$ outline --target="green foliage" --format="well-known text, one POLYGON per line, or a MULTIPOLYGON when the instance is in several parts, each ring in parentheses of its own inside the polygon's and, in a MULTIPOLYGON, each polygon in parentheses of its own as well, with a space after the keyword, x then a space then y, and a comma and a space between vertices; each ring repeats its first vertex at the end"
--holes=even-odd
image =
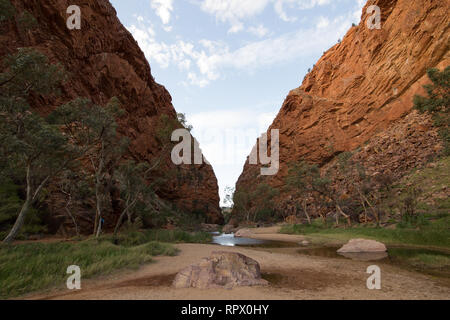
POLYGON ((290 165, 286 179, 286 184, 290 189, 295 190, 301 194, 308 192, 313 191, 316 186, 320 188, 325 181, 322 181, 319 168, 317 165, 310 164, 304 161, 299 162, 290 165))
POLYGON ((423 97, 418 95, 414 96, 414 108, 422 113, 426 112, 432 114, 434 120, 435 126, 439 128, 440 135, 444 142, 444 155, 450 155, 450 116, 449 112, 450 100, 450 66, 447 66, 442 72, 435 68, 428 70, 427 74, 432 83, 424 86, 427 93, 427 97, 423 97))
MULTIPOLYGON (((93 104, 88 98, 78 98, 58 108, 49 116, 49 120, 53 123, 60 125, 64 131, 70 138, 73 144, 80 147, 80 154, 87 154, 95 158, 102 157, 116 158, 117 154, 122 152, 127 146, 128 142, 118 137, 116 118, 122 116, 124 112, 120 107, 119 101, 114 96, 107 105, 103 107, 93 104)), ((105 162, 109 160, 104 158, 105 162)))
POLYGON ((14 228, 6 240, 12 241, 21 227, 30 207, 38 198, 43 188, 51 178, 58 174, 72 159, 70 155, 71 148, 66 137, 62 135, 58 128, 51 125, 43 118, 31 110, 28 104, 28 98, 31 93, 45 95, 54 93, 65 77, 61 66, 49 64, 47 57, 35 50, 26 48, 18 50, 17 54, 6 57, 3 63, 3 71, 0 75, 0 148, 0 173, 11 178, 26 180, 26 197, 14 228))
POLYGON ((282 227, 281 233, 296 234, 305 234, 313 238, 346 241, 352 238, 360 237, 378 240, 388 244, 399 244, 420 245, 446 247, 450 247, 450 238, 447 233, 450 227, 450 215, 434 220, 430 220, 413 229, 400 227, 393 229, 388 229, 380 227, 364 226, 349 228, 318 227, 301 225, 288 226, 282 227))
POLYGON ((171 137, 174 130, 180 127, 180 125, 178 121, 165 114, 162 114, 158 122, 158 126, 156 132, 156 136, 159 142, 162 147, 167 147, 167 146, 172 144, 171 137))
POLYGON ((254 217, 254 221, 263 221, 267 222, 270 221, 274 221, 274 218, 276 218, 276 213, 274 209, 272 208, 262 207, 264 208, 261 208, 257 209, 254 217))
POLYGON ((324 222, 323 219, 314 219, 311 224, 299 224, 291 225, 293 224, 285 225, 281 228, 280 233, 293 234, 309 234, 317 232, 319 232, 322 230, 327 228, 327 226, 324 222))
POLYGON ((15 9, 14 7, 9 0, 0 0, 0 23, 1 23, 12 18, 15 14, 15 9))
POLYGON ((414 222, 417 218, 417 214, 418 198, 422 192, 418 187, 413 186, 408 188, 407 187, 406 193, 402 198, 400 202, 401 202, 400 209, 401 214, 404 221, 414 222))
POLYGON ((135 231, 123 232, 118 235, 114 241, 113 236, 104 236, 99 239, 114 242, 120 245, 128 247, 131 246, 135 246, 145 244, 153 241, 157 241, 167 243, 210 243, 212 240, 212 235, 206 232, 189 232, 181 230, 151 229, 143 231, 135 231))
POLYGON ((18 169, 24 169, 28 166, 35 165, 38 173, 54 169, 55 163, 60 162, 67 149, 66 140, 57 129, 48 124, 43 118, 30 110, 27 99, 31 92, 38 94, 46 95, 57 91, 58 86, 64 78, 64 73, 59 65, 50 65, 46 56, 32 49, 19 49, 17 54, 8 56, 4 62, 5 71, 0 74, 0 112, 2 116, 0 122, 0 152, 8 161, 2 165, 10 165, 18 169))
POLYGON ((0 89, 2 109, 9 112, 22 112, 29 109, 28 103, 25 98, 32 92, 39 94, 46 95, 58 93, 59 86, 64 80, 66 76, 62 67, 58 64, 50 64, 47 57, 35 49, 25 48, 20 48, 16 54, 7 56, 3 62, 4 71, 0 75, 0 89))
POLYGON ((138 213, 136 211, 141 210, 147 206, 151 206, 151 199, 155 196, 151 187, 146 181, 146 177, 149 170, 149 165, 146 163, 137 163, 132 160, 128 160, 120 164, 115 173, 116 180, 119 184, 119 188, 121 192, 121 196, 124 201, 124 210, 120 217, 115 230, 117 232, 124 216, 127 215, 128 219, 128 224, 131 224, 133 216, 138 213), (139 207, 136 205, 141 204, 139 207))
POLYGON ((193 126, 187 123, 186 115, 183 113, 177 113, 177 118, 181 125, 190 132, 193 128, 193 126))
POLYGON ((353 155, 352 152, 341 152, 337 157, 338 164, 339 168, 341 171, 345 171, 348 170, 349 163, 352 156, 353 155))
POLYGON ((406 175, 392 187, 392 190, 384 200, 384 204, 388 209, 394 213, 400 213, 401 217, 398 218, 400 226, 411 227, 422 224, 421 216, 428 218, 432 218, 447 214, 450 210, 450 200, 445 195, 445 191, 450 183, 450 155, 439 159, 434 163, 426 168, 416 169, 406 175))
POLYGON ((249 222, 250 216, 249 218, 251 202, 251 197, 250 193, 245 190, 241 188, 233 193, 233 197, 232 200, 234 204, 233 209, 235 210, 236 214, 240 220, 245 219, 249 222))
POLYGON ((320 174, 320 169, 317 165, 308 163, 304 161, 299 161, 301 162, 294 163, 289 166, 288 175, 286 178, 286 187, 294 194, 296 198, 305 201, 311 194, 315 200, 322 205, 329 206, 331 202, 336 202, 333 192, 330 187, 331 183, 329 178, 320 174))
MULTIPOLYGON (((22 205, 23 201, 20 197, 20 193, 21 187, 8 179, 5 179, 0 186, 0 240, 5 237, 12 226, 22 205)), ((46 231, 46 227, 43 225, 42 216, 42 212, 41 212, 35 208, 30 208, 29 212, 21 232, 18 237, 20 239, 26 239, 27 235, 42 233, 46 231)))
POLYGON ((57 128, 47 124, 43 118, 33 112, 28 112, 22 115, 8 115, 3 119, 7 121, 1 123, 0 138, 3 144, 1 150, 3 155, 8 161, 9 166, 17 170, 24 170, 28 167, 31 169, 34 180, 40 181, 62 166, 69 151, 66 138, 61 134, 57 128))
POLYGON ((25 10, 19 17, 18 20, 18 25, 21 30, 26 31, 31 30, 37 27, 38 27, 38 25, 37 21, 33 15, 29 12, 25 10))
POLYGON ((81 268, 83 279, 89 278, 99 275, 106 275, 123 268, 137 268, 141 265, 152 261, 152 256, 161 255, 175 255, 177 250, 169 244, 150 242, 137 246, 117 246, 108 241, 90 240, 76 243, 35 243, 10 246, 6 245, 0 246, 0 278, 2 282, 0 289, 0 298, 4 299, 14 297, 34 291, 48 288, 53 286, 64 287, 67 277, 67 267, 75 264, 81 268))
POLYGON ((421 112, 428 112, 432 113, 439 112, 448 112, 448 108, 450 104, 450 66, 441 72, 435 68, 429 69, 427 73, 429 78, 432 82, 432 84, 425 85, 424 88, 426 90, 428 97, 424 97, 416 95, 414 99, 414 104, 415 108, 421 112))
POLYGON ((397 228, 401 228, 410 229, 419 228, 428 225, 430 222, 426 219, 424 214, 418 214, 414 215, 403 215, 401 221, 397 224, 397 228))
POLYGON ((89 99, 83 98, 76 99, 60 107, 51 114, 50 118, 52 122, 60 125, 74 148, 73 157, 75 158, 83 156, 88 158, 91 168, 94 173, 94 181, 96 201, 96 215, 94 225, 94 229, 98 235, 101 231, 101 223, 102 213, 108 199, 113 183, 113 178, 109 171, 117 167, 124 153, 127 150, 129 143, 128 139, 120 136, 117 132, 117 126, 116 118, 122 116, 124 112, 120 107, 120 102, 115 97, 104 107, 93 104, 89 99))
POLYGON ((236 212, 240 219, 244 219, 247 221, 275 221, 277 218, 277 212, 274 204, 273 199, 279 195, 279 190, 272 187, 265 183, 259 183, 252 192, 249 192, 241 189, 233 194, 234 211, 236 212))

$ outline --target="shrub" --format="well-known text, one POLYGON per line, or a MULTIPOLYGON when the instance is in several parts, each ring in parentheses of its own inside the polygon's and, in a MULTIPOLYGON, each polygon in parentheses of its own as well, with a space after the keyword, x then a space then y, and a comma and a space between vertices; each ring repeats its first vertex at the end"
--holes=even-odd
MULTIPOLYGON (((0 239, 3 239, 11 228, 17 216, 17 212, 20 210, 23 201, 20 197, 20 193, 21 187, 8 179, 3 181, 0 187, 0 239)), ((33 206, 30 210, 29 214, 26 218, 24 225, 18 237, 20 239, 26 239, 28 235, 42 233, 47 231, 42 220, 43 213, 35 208, 33 206)))
POLYGON ((11 19, 13 17, 15 13, 15 9, 14 7, 9 0, 0 0, 0 23, 7 20, 11 19))
POLYGON ((450 155, 450 131, 449 127, 450 123, 449 109, 450 103, 450 66, 447 66, 442 72, 435 68, 429 69, 427 73, 432 83, 424 86, 427 93, 427 97, 416 95, 414 98, 414 108, 423 113, 428 113, 433 116, 434 124, 438 129, 441 137, 444 143, 443 155, 450 155))
POLYGON ((38 25, 37 21, 33 15, 29 12, 28 11, 24 11, 20 16, 18 19, 18 25, 21 30, 25 31, 30 30, 37 27, 38 25))

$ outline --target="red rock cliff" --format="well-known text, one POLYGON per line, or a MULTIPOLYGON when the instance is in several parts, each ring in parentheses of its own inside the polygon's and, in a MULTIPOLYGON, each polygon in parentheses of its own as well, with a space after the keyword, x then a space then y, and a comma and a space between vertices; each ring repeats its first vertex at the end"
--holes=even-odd
MULTIPOLYGON (((28 11, 37 19, 38 27, 25 32, 18 29, 16 21, 2 25, 0 35, 0 57, 12 53, 19 47, 33 47, 45 54, 55 63, 60 62, 70 74, 70 78, 62 89, 62 96, 50 98, 36 97, 31 103, 41 114, 47 114, 58 106, 78 96, 91 98, 96 104, 105 105, 111 97, 118 97, 127 115, 119 121, 120 133, 130 138, 131 144, 129 150, 130 156, 139 161, 149 161, 160 156, 161 148, 156 139, 158 121, 163 113, 175 119, 176 113, 171 101, 171 96, 165 88, 155 82, 148 63, 137 43, 116 16, 116 12, 108 0, 76 0, 72 1, 62 0, 10 0, 19 12, 28 11), (82 15, 81 30, 70 30, 66 27, 67 11, 68 5, 79 5, 82 15)), ((188 211, 202 211, 207 213, 208 222, 220 224, 223 220, 220 212, 217 180, 210 165, 184 166, 176 169, 170 160, 170 149, 163 156, 164 160, 158 175, 163 176, 167 170, 174 169, 179 172, 159 192, 160 197, 188 211)))
MULTIPOLYGON (((372 139, 380 140, 379 135, 400 130, 391 128, 398 124, 399 128, 411 127, 405 124, 403 118, 412 111, 414 94, 423 94, 422 85, 427 83, 426 70, 435 67, 442 69, 450 64, 449 48, 450 0, 369 0, 363 10, 361 23, 348 31, 343 40, 324 53, 313 69, 305 78, 301 86, 289 93, 270 129, 280 129, 280 170, 277 175, 264 177, 259 175, 259 167, 246 163, 236 186, 236 190, 247 189, 256 183, 265 182, 277 188, 283 186, 288 169, 288 163, 302 159, 324 165, 341 152, 353 150, 372 139), (370 30, 366 25, 367 17, 366 10, 369 5, 377 5, 381 8, 382 20, 381 29, 370 30)), ((412 121, 411 125, 416 126, 415 117, 409 118, 405 121, 412 121)), ((421 149, 411 150, 420 155, 421 149)), ((395 143, 400 145, 404 142, 397 139, 395 143)), ((435 134, 430 134, 431 140, 435 139, 435 134)))

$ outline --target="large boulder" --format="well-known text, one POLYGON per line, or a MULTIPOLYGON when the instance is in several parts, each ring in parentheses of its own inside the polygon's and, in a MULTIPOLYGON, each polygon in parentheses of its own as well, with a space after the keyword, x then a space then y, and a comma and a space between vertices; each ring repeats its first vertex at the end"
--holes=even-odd
POLYGON ((190 287, 203 289, 212 288, 232 288, 238 286, 253 286, 268 285, 267 281, 261 278, 260 267, 258 262, 244 255, 233 252, 213 252, 210 257, 204 258, 197 264, 189 266, 178 273, 173 282, 173 287, 178 288, 188 288, 190 287))
POLYGON ((234 236, 237 237, 244 237, 248 238, 251 237, 252 233, 251 229, 247 228, 242 228, 244 229, 240 229, 234 233, 234 236))
POLYGON ((231 233, 235 233, 233 232, 237 231, 237 227, 234 224, 230 223, 228 224, 227 224, 222 228, 222 232, 227 234, 231 233))
POLYGON ((372 252, 385 252, 387 251, 386 246, 382 243, 374 240, 362 239, 351 239, 348 243, 343 246, 336 252, 341 253, 351 253, 372 252))
POLYGON ((201 231, 208 232, 216 232, 220 229, 220 225, 216 224, 210 224, 202 223, 200 227, 201 229, 201 231))

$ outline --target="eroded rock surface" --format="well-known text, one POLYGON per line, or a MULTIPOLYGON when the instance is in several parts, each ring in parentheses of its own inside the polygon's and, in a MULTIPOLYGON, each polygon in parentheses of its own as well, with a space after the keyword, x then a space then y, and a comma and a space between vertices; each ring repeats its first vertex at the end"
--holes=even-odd
MULTIPOLYGON (((18 47, 32 47, 47 55, 52 63, 60 63, 69 73, 69 77, 61 90, 61 95, 48 97, 34 96, 30 102, 34 109, 45 116, 57 107, 77 97, 88 97, 96 104, 104 105, 113 97, 117 97, 127 114, 119 121, 119 132, 131 140, 128 157, 138 160, 152 163, 161 156, 162 160, 160 167, 154 175, 154 179, 170 177, 157 192, 161 198, 176 205, 187 212, 204 212, 209 223, 224 223, 220 210, 217 180, 211 166, 207 164, 175 167, 170 160, 170 149, 163 149, 156 135, 162 114, 176 120, 176 114, 169 92, 153 78, 150 67, 143 53, 129 31, 121 24, 111 3, 107 0, 68 2, 64 0, 10 0, 19 14, 25 10, 31 13, 37 21, 37 27, 27 31, 18 28, 15 19, 0 25, 0 57, 14 53, 18 47), (67 9, 70 4, 77 4, 81 10, 81 30, 69 30, 66 25, 67 9), (175 174, 170 175, 167 173, 175 170, 175 174)), ((109 215, 105 220, 106 228, 113 227, 120 209, 113 201, 109 215)), ((89 214, 80 208, 81 227, 90 228, 89 214)), ((64 215, 64 205, 54 198, 51 207, 56 214, 60 213, 64 215)))
POLYGON ((267 281, 261 278, 260 267, 257 261, 239 253, 229 252, 222 252, 218 251, 212 253, 210 257, 204 259, 197 264, 188 267, 179 272, 174 280, 173 285, 176 288, 188 288, 190 287, 203 289, 212 288, 232 288, 238 286, 251 286, 268 285, 267 281))
POLYGON ((289 193, 283 188, 290 163, 304 160, 324 166, 342 152, 364 149, 354 156, 370 166, 369 171, 374 172, 391 169, 394 177, 399 176, 409 169, 425 164, 428 156, 436 154, 440 149, 436 133, 425 116, 404 117, 412 112, 414 94, 424 95, 423 85, 429 82, 426 72, 430 67, 442 70, 450 64, 450 26, 450 1, 408 0, 369 0, 363 10, 360 24, 349 29, 342 41, 326 51, 303 81, 302 85, 288 94, 276 118, 268 130, 279 129, 280 137, 280 170, 276 176, 260 176, 260 166, 246 163, 235 190, 252 190, 256 184, 267 183, 280 190, 280 195, 276 200, 279 204, 289 198, 289 193), (367 29, 367 8, 372 5, 380 6, 382 16, 382 29, 367 29), (382 147, 376 147, 382 142, 382 147))

